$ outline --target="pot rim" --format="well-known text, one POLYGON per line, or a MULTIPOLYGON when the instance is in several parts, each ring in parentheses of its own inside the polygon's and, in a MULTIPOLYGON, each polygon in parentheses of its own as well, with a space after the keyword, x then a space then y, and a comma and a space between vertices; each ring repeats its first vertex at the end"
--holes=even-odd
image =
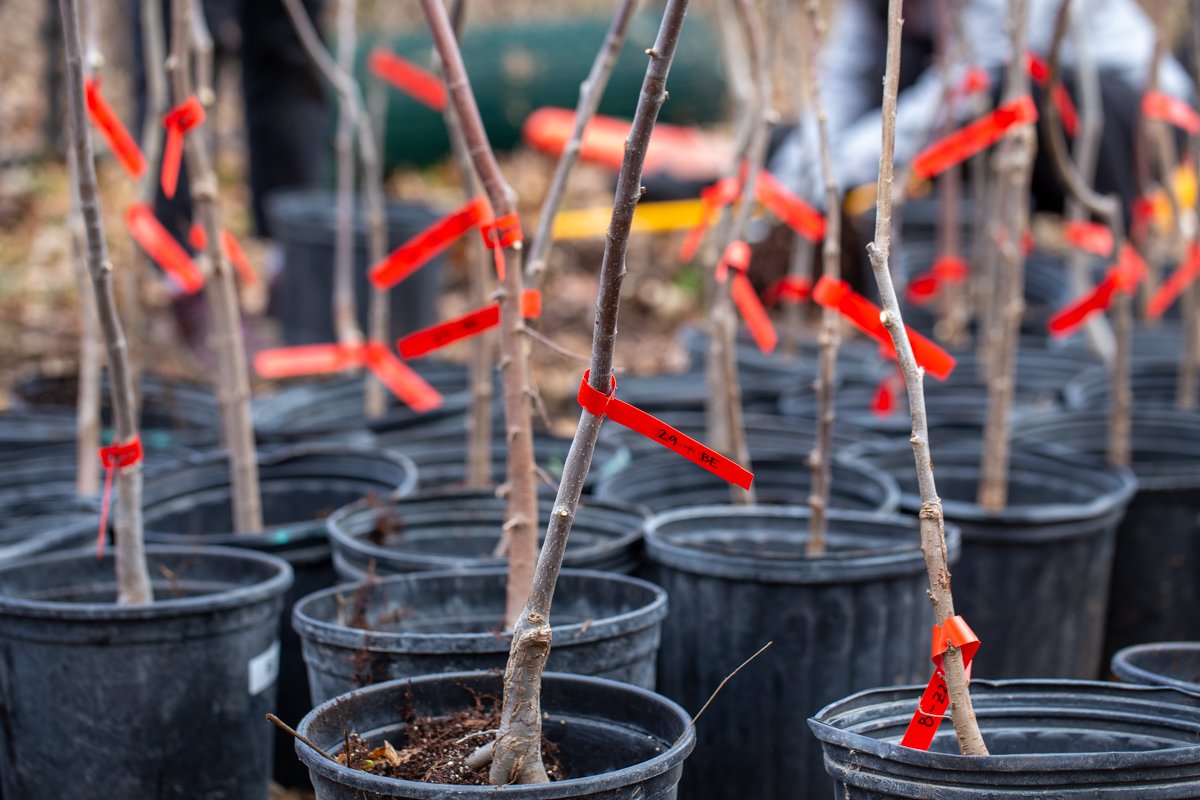
MULTIPOLYGON (((640 698, 640 703, 656 705, 681 723, 684 731, 667 749, 648 760, 603 774, 548 783, 504 786, 453 786, 454 794, 464 798, 520 795, 523 800, 546 800, 575 797, 582 790, 592 793, 616 788, 663 774, 683 761, 695 745, 696 736, 690 715, 672 700, 636 686, 608 679, 545 671, 542 682, 579 683, 617 688, 640 698)), ((331 762, 297 739, 295 747, 298 757, 309 769, 338 784, 391 797, 403 797, 412 800, 444 800, 448 785, 427 783, 372 775, 331 762)), ((296 727, 304 735, 314 719, 330 707, 367 695, 386 692, 415 683, 434 683, 483 678, 496 682, 502 677, 492 671, 449 673, 402 678, 366 687, 325 701, 309 712, 296 727)))
POLYGON ((1190 693, 1200 695, 1200 682, 1190 681, 1147 669, 1136 663, 1133 658, 1147 652, 1160 652, 1164 651, 1194 653, 1200 659, 1200 642, 1192 641, 1171 641, 1139 644, 1123 648, 1115 653, 1111 660, 1112 671, 1123 681, 1143 685, 1157 687, 1169 687, 1190 693))

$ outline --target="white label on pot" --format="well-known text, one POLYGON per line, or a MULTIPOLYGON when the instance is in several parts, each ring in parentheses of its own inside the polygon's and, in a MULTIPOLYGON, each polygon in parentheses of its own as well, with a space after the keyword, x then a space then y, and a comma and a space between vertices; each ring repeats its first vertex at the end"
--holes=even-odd
POLYGON ((271 686, 276 680, 279 668, 279 642, 275 640, 269 648, 251 659, 248 664, 248 676, 249 694, 257 695, 271 686))

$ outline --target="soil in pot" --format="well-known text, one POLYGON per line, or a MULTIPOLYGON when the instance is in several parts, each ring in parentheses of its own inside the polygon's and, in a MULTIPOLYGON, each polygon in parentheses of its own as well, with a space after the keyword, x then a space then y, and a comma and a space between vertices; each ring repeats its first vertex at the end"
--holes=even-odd
MULTIPOLYGON (((804 729, 804 719, 831 700, 867 686, 904 684, 926 677, 930 669, 928 633, 932 620, 917 521, 906 516, 830 511, 828 549, 824 556, 806 557, 809 509, 794 507, 707 507, 676 510, 652 517, 647 526, 647 558, 651 578, 668 592, 673 607, 664 623, 658 689, 687 708, 698 709, 727 673, 769 640, 775 644, 726 685, 699 725, 697 756, 684 781, 684 795, 719 800, 750 797, 763 800, 827 797, 831 786, 822 769, 820 750, 804 729)), ((959 533, 948 525, 948 552, 952 562, 959 556, 959 533)))
MULTIPOLYGON (((1117 530, 1103 648, 1105 663, 1117 651, 1130 645, 1148 642, 1200 640, 1200 617, 1179 610, 1200 607, 1200 484, 1200 415, 1165 409, 1141 409, 1132 418, 1132 468, 1138 480, 1137 490, 1117 530)), ((1019 440, 1030 445, 1064 447, 1075 460, 1104 465, 1109 415, 1099 411, 1050 414, 1027 418, 1016 433, 1019 440)))
MULTIPOLYGON (((979 478, 980 446, 977 441, 959 440, 935 447, 933 455, 946 520, 962 528, 964 554, 954 574, 955 607, 984 642, 972 668, 979 677, 1097 677, 1102 667, 1101 651, 1116 530, 1137 484, 1131 472, 1090 465, 1077 459, 1014 446, 1011 456, 1008 507, 997 514, 985 510, 975 502, 979 478), (1054 646, 1030 647, 1029 642, 1054 642, 1054 646)), ((854 447, 853 454, 896 477, 902 489, 901 510, 914 514, 920 509, 911 445, 906 441, 854 447)))
MULTIPOLYGON (((1173 689, 1078 681, 971 681, 972 699, 990 756, 960 756, 950 722, 943 722, 929 752, 902 747, 898 743, 915 710, 923 686, 865 691, 825 707, 809 723, 824 750, 826 769, 834 779, 838 800, 882 800, 893 798, 953 800, 1049 798, 1192 798, 1200 796, 1200 696, 1173 689)), ((1028 649, 1056 644, 1028 637, 1028 649)))
MULTIPOLYGON (((561 781, 538 785, 457 787, 386 778, 351 769, 328 760, 300 742, 295 743, 296 753, 310 770, 318 800, 377 800, 381 798, 408 798, 430 800, 437 798, 565 798, 674 800, 684 760, 696 742, 688 713, 671 701, 640 688, 599 678, 545 673, 542 698, 545 737, 555 746, 566 777, 561 781)), ((499 696, 502 684, 499 674, 474 672, 421 677, 387 682, 341 696, 318 706, 298 725, 298 731, 335 758, 341 753, 346 731, 360 732, 372 747, 406 740, 405 708, 420 717, 435 718, 474 707, 477 696, 499 696)))
MULTIPOLYGON (((258 534, 233 533, 228 462, 224 452, 210 452, 176 465, 146 480, 144 500, 145 535, 148 542, 193 546, 217 544, 277 555, 289 562, 297 575, 278 620, 282 657, 278 714, 294 719, 310 708, 306 673, 303 665, 300 642, 290 625, 291 606, 301 597, 336 583, 324 519, 336 508, 368 496, 409 495, 416 485, 416 470, 411 461, 400 455, 377 450, 329 443, 317 443, 278 449, 259 455, 260 482, 265 528, 258 534)), ((289 756, 280 731, 276 756, 277 780, 289 786, 306 778, 289 756)))
MULTIPOLYGON (((416 675, 505 668, 511 637, 503 628, 507 570, 493 569, 464 572, 424 572, 392 576, 314 593, 297 603, 292 622, 302 639, 314 704, 366 685, 416 675)), ((554 671, 603 677, 653 689, 661 622, 667 611, 667 594, 652 584, 622 575, 567 569, 561 573, 556 587, 553 621, 554 644, 547 664, 554 671)))
MULTIPOLYGON (((363 581, 372 565, 377 576, 419 571, 476 569, 505 566, 506 560, 494 555, 506 512, 506 501, 489 491, 421 494, 386 504, 359 502, 338 510, 327 521, 337 574, 346 582, 363 581)), ((564 557, 564 567, 626 573, 633 573, 640 561, 645 510, 629 504, 588 499, 579 508, 564 557)), ((539 519, 547 519, 555 498, 544 492, 539 501, 539 519)))
MULTIPOLYGON (((719 478, 659 447, 656 452, 641 454, 626 468, 599 482, 594 493, 597 498, 641 505, 655 512, 696 505, 723 504, 730 503, 729 485, 719 478)), ((807 503, 810 490, 811 472, 808 462, 809 447, 786 453, 769 450, 760 454, 751 453, 757 503, 762 504, 782 504, 801 505, 807 503)), ((889 512, 897 507, 899 495, 895 482, 888 474, 869 465, 850 459, 836 459, 832 468, 831 508, 889 512)))
POLYGON ((1120 650, 1112 657, 1111 668, 1116 677, 1126 682, 1159 686, 1167 686, 1200 694, 1200 642, 1163 642, 1137 645, 1120 650))
POLYGON ((0 726, 0 776, 6 798, 58 800, 95 792, 109 800, 223 798, 227 800, 262 800, 268 794, 273 738, 262 717, 275 708, 279 648, 277 620, 293 573, 285 561, 266 555, 224 548, 150 547, 146 548, 157 602, 141 607, 116 606, 112 555, 99 559, 92 553, 40 556, 0 568, 0 705, 5 723, 0 726))

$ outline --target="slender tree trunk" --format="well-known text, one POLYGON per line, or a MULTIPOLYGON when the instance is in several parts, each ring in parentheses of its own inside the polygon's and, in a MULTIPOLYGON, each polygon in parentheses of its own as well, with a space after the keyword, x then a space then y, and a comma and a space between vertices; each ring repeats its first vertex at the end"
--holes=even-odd
POLYGON ((87 233, 80 204, 78 166, 73 148, 67 153, 71 185, 71 206, 68 216, 68 224, 71 240, 71 253, 78 296, 80 329, 77 407, 77 458, 76 493, 82 496, 95 496, 99 490, 100 463, 96 456, 100 446, 101 420, 101 382, 104 363, 102 336, 96 311, 95 296, 87 261, 88 248, 87 233))
MULTIPOLYGON (((536 466, 533 456, 531 416, 531 392, 527 354, 522 341, 521 297, 524 286, 521 241, 516 241, 497 249, 507 266, 500 294, 501 322, 501 366, 507 443, 509 448, 508 473, 508 508, 504 531, 508 539, 509 574, 507 587, 506 622, 510 627, 515 624, 526 601, 538 552, 537 531, 536 466)), ((459 117, 478 177, 488 197, 497 221, 516 213, 515 195, 501 173, 483 127, 450 20, 441 0, 421 0, 445 74, 449 96, 459 117)))
MULTIPOLYGON (((811 73, 818 69, 819 53, 813 53, 809 60, 801 43, 811 41, 810 23, 807 14, 801 14, 794 22, 789 15, 792 4, 791 0, 779 0, 779 21, 783 42, 780 49, 785 55, 785 62, 790 68, 788 78, 793 87, 794 119, 803 161, 813 157, 808 151, 808 137, 804 135, 803 123, 811 112, 811 97, 807 87, 812 83, 811 73)), ((810 286, 815 285, 814 274, 815 246, 804 236, 795 231, 792 235, 792 245, 788 266, 788 276, 799 281, 807 281, 810 286)), ((790 303, 785 307, 785 333, 782 344, 783 353, 790 358, 798 357, 804 333, 806 304, 790 303)))
MULTIPOLYGON (((1007 503, 1010 444, 1009 416, 1012 409, 1020 322, 1023 309, 1024 254, 1021 242, 1029 227, 1029 194, 1035 145, 1035 132, 1032 126, 1022 126, 1007 134, 995 157, 995 179, 1000 199, 997 211, 1004 230, 999 242, 998 279, 999 316, 996 322, 999 335, 988 380, 988 400, 980 481, 977 501, 986 510, 995 512, 1003 509, 1007 503)), ((1008 65, 1005 83, 1005 103, 1030 94, 1029 78, 1022 55, 1027 51, 1028 0, 1010 0, 1011 52, 1015 54, 1008 65)))
MULTIPOLYGON (((112 267, 107 251, 93 159, 93 148, 85 110, 81 32, 76 0, 58 0, 63 31, 70 139, 77 171, 75 177, 87 243, 87 262, 95 296, 97 316, 104 338, 108 359, 114 421, 118 442, 128 443, 138 435, 137 415, 124 335, 113 290, 112 267)), ((143 543, 141 507, 142 487, 142 466, 140 461, 129 466, 117 468, 118 506, 116 547, 117 603, 124 605, 148 604, 153 600, 143 543)))
MULTIPOLYGON (((357 346, 363 339, 358 323, 355 282, 355 159, 354 146, 355 124, 351 109, 344 103, 339 103, 335 148, 337 167, 337 178, 333 305, 334 327, 338 343, 345 346, 357 346)), ((337 64, 344 73, 352 71, 356 40, 356 0, 336 0, 337 64)))
MULTIPOLYGON (((1188 411, 1197 407, 1197 383, 1200 379, 1200 281, 1192 280, 1185 291, 1183 299, 1183 341, 1180 366, 1178 370, 1177 406, 1188 411)), ((1200 8, 1193 7, 1190 16, 1190 26, 1193 61, 1191 65, 1194 85, 1200 86, 1200 8)), ((1200 192, 1194 207, 1190 211, 1188 240, 1193 247, 1200 238, 1200 192)), ((1200 181, 1200 136, 1190 136, 1189 149, 1191 155, 1193 178, 1200 181)), ((1190 252, 1184 252, 1184 258, 1190 257, 1190 252)))
MULTIPOLYGON (((184 150, 189 171, 191 195, 195 215, 206 234, 205 257, 210 264, 205 289, 213 323, 210 340, 218 361, 217 386, 225 440, 229 454, 235 531, 241 533, 257 532, 262 529, 262 514, 254 434, 250 412, 250 392, 246 356, 242 336, 237 291, 232 272, 221 248, 221 228, 217 203, 218 185, 208 146, 208 138, 200 127, 184 138, 184 150)), ((182 102, 193 95, 191 47, 193 31, 193 0, 173 0, 172 77, 177 102, 182 102)))
MULTIPOLYGON (((832 475, 832 437, 835 414, 834 398, 836 382, 836 368, 839 339, 839 312, 833 308, 823 308, 818 377, 815 388, 818 406, 815 442, 809 459, 812 475, 809 502, 811 513, 806 555, 816 556, 826 552, 827 513, 830 498, 832 475)), ((811 63, 807 71, 809 82, 807 93, 812 104, 811 113, 816 115, 819 132, 819 147, 825 194, 826 233, 823 248, 823 276, 835 281, 841 279, 840 258, 841 202, 833 160, 831 141, 817 78, 819 73, 817 58, 822 49, 825 26, 821 16, 818 0, 808 0, 811 63)))
MULTIPOLYGON (((569 451, 530 594, 516 626, 505 673, 501 726, 495 739, 475 753, 468 762, 477 768, 491 762, 489 779, 494 785, 547 782, 541 755, 541 679, 551 640, 550 615, 552 598, 568 538, 603 418, 584 409, 569 451)), ((655 44, 648 52, 649 63, 617 182, 613 212, 601 266, 588 385, 605 395, 610 393, 621 284, 625 274, 625 258, 634 211, 641 193, 641 178, 647 145, 657 114, 666 98, 665 84, 687 8, 687 0, 668 0, 655 44)))
MULTIPOLYGON (((903 0, 889 0, 887 54, 883 101, 883 130, 876 220, 875 241, 867 247, 882 302, 882 320, 891 337, 906 384, 913 425, 911 439, 915 459, 919 491, 922 503, 919 515, 922 546, 930 584, 929 596, 939 625, 955 615, 946 550, 942 505, 936 489, 924 401, 923 372, 916 362, 904 326, 889 269, 892 188, 894 179, 894 150, 903 0)), ((952 719, 961 751, 965 755, 986 755, 987 751, 974 713, 961 651, 951 645, 943 657, 944 673, 950 698, 952 719)))

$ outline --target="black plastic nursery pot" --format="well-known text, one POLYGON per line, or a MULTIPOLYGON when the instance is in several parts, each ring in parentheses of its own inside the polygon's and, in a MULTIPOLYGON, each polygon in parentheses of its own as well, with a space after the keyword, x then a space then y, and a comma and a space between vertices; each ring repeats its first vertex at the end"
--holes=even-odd
MULTIPOLYGON (((976 503, 981 455, 979 442, 962 440, 934 447, 933 456, 945 519, 962 528, 963 556, 952 578, 956 608, 983 642, 973 665, 974 676, 994 678, 1096 678, 1102 667, 1102 645, 1116 530, 1137 485, 1131 472, 1082 463, 1078 458, 1041 453, 1014 445, 1011 457, 1008 506, 999 513, 988 512, 976 503), (1031 642, 1054 642, 1054 646, 1030 646, 1031 642)), ((913 514, 921 508, 911 447, 907 441, 857 447, 853 453, 897 478, 902 490, 900 509, 913 514)))
MULTIPOLYGON (((369 684, 418 675, 481 670, 504 670, 512 635, 503 632, 507 570, 492 569, 468 572, 426 572, 392 576, 352 587, 344 586, 315 593, 296 604, 292 622, 302 639, 314 705, 369 684)), ((556 585, 553 612, 553 644, 547 667, 558 672, 605 677, 653 690, 661 623, 667 612, 667 593, 650 583, 617 574, 564 569, 556 585)))
MULTIPOLYGON (((306 672, 303 666, 300 640, 289 624, 292 605, 300 598, 337 582, 324 518, 339 507, 373 494, 382 501, 411 494, 418 478, 413 463, 402 455, 371 449, 323 442, 265 452, 258 459, 265 530, 256 534, 233 533, 228 461, 225 452, 211 452, 183 462, 146 480, 144 502, 145 537, 148 542, 182 545, 223 545, 276 555, 288 561, 297 576, 277 621, 282 651, 282 667, 277 714, 292 721, 310 709, 306 672)), ((305 778, 286 749, 285 734, 277 731, 277 781, 290 784, 305 778)))
MULTIPOLYGON (((670 452, 658 447, 658 452, 641 454, 626 468, 599 482, 594 493, 599 499, 637 504, 656 512, 696 505, 731 503, 729 483, 670 452)), ((759 504, 806 504, 810 494, 811 476, 807 448, 786 453, 769 450, 759 455, 751 454, 756 499, 759 504)), ((894 480, 883 471, 864 463, 849 459, 837 459, 832 466, 831 508, 889 512, 898 506, 899 492, 894 480)))
MULTIPOLYGON (((943 722, 929 752, 902 747, 898 743, 916 708, 923 686, 865 691, 825 707, 809 723, 824 750, 826 769, 834 779, 838 800, 882 800, 889 798, 957 800, 1048 798, 1081 799, 1151 798, 1169 800, 1200 797, 1200 697, 1173 689, 1081 681, 972 681, 971 697, 990 756, 960 756, 950 721, 943 722)), ((1030 648, 1045 646, 1044 640, 1029 638, 1030 648)))
POLYGON ((360 375, 315 381, 292 383, 271 394, 257 395, 254 399, 253 411, 255 432, 260 443, 304 442, 319 439, 372 443, 380 435, 412 430, 419 431, 441 423, 461 426, 469 401, 466 369, 461 365, 425 359, 410 363, 411 367, 443 395, 443 403, 439 408, 425 412, 415 412, 389 393, 388 407, 383 417, 368 421, 364 415, 364 378, 360 375))
MULTIPOLYGON (((410 798, 414 800, 439 800, 501 797, 516 800, 549 800, 563 798, 603 800, 675 800, 684 762, 696 742, 689 714, 672 701, 641 688, 600 678, 546 672, 541 686, 544 736, 557 746, 568 778, 547 784, 501 786, 456 786, 422 783, 374 776, 336 764, 297 741, 296 754, 309 769, 318 800, 377 800, 381 798, 410 798)), ((403 708, 411 708, 418 716, 433 717, 474 706, 476 695, 501 696, 501 676, 494 672, 468 672, 403 679, 379 684, 326 701, 306 716, 297 730, 333 756, 341 750, 346 731, 358 732, 376 747, 386 740, 399 748, 405 740, 403 708)))
MULTIPOLYGON (((1132 368, 1131 381, 1134 408, 1146 411, 1175 408, 1178 382, 1178 360, 1155 360, 1148 357, 1135 361, 1132 368)), ((1106 410, 1110 408, 1111 374, 1107 367, 1101 366, 1090 369, 1064 385, 1065 405, 1072 410, 1106 410)))
MULTIPOLYGON (((711 393, 705 380, 704 370, 667 374, 622 376, 618 380, 617 397, 672 424, 676 414, 705 413, 711 393)), ((812 383, 814 375, 811 364, 806 367, 802 365, 793 374, 764 372, 740 375, 739 382, 743 410, 749 413, 774 413, 778 396, 801 385, 812 383)))
POLYGON ((114 800, 222 798, 226 800, 264 800, 271 773, 273 737, 262 716, 275 708, 279 656, 278 619, 293 574, 287 562, 269 555, 225 548, 147 547, 156 601, 141 607, 116 606, 112 552, 98 560, 93 553, 40 556, 0 568, 0 773, 6 798, 50 800, 88 795, 114 800))
POLYGON ((0 565, 36 555, 59 551, 82 550, 90 545, 94 547, 99 531, 99 504, 94 498, 83 498, 67 494, 49 494, 40 498, 3 503, 0 507, 0 565))
MULTIPOLYGON (((210 387, 190 382, 145 375, 139 380, 138 389, 141 412, 138 429, 145 449, 150 452, 187 451, 216 445, 219 437, 219 411, 215 394, 210 387)), ((63 411, 74 415, 78 396, 78 374, 59 376, 40 376, 18 382, 12 390, 23 406, 34 409, 63 411)), ((102 380, 101 403, 101 421, 107 434, 111 436, 111 407, 107 375, 102 380)))
MULTIPOLYGON (((506 502, 490 491, 466 491, 454 493, 424 493, 381 506, 363 501, 341 508, 327 519, 335 569, 343 581, 361 582, 372 567, 377 575, 439 570, 472 570, 503 567, 507 560, 493 555, 506 514, 506 502)), ((563 561, 565 567, 631 574, 640 563, 645 509, 618 502, 607 502, 588 498, 579 506, 563 561)), ((554 498, 545 494, 539 498, 539 520, 545 521, 552 510, 554 498)), ((539 536, 544 533, 544 525, 538 524, 539 536)))
MULTIPOLYGON (((820 351, 819 340, 810 334, 797 342, 796 353, 789 355, 782 342, 771 353, 763 353, 746 329, 739 329, 736 341, 736 353, 740 379, 762 374, 788 376, 807 386, 815 379, 820 351)), ((838 380, 843 383, 874 383, 886 373, 887 365, 878 358, 878 347, 864 339, 845 337, 840 343, 837 362, 838 380)), ((703 376, 708 357, 709 340, 705 329, 686 325, 678 337, 687 350, 691 371, 703 376)))
MULTIPOLYGON (((273 192, 266 202, 266 210, 271 226, 283 249, 285 266, 279 280, 272 288, 271 309, 280 320, 284 341, 291 346, 335 341, 332 311, 334 248, 336 225, 336 201, 334 193, 326 190, 301 189, 273 192)), ((437 322, 437 301, 440 294, 443 257, 438 256, 390 291, 390 341, 437 322)), ((373 288, 368 279, 368 271, 373 265, 368 261, 366 209, 358 198, 354 215, 354 266, 357 314, 360 330, 367 330, 369 298, 373 288)), ((429 207, 421 204, 390 202, 386 208, 387 233, 389 251, 419 233, 439 216, 429 207)))
POLYGON ((1200 642, 1162 642, 1137 645, 1122 649, 1115 654, 1111 662, 1111 670, 1119 679, 1130 683, 1159 686, 1167 686, 1200 694, 1200 642))
MULTIPOLYGON (((1132 417, 1132 468, 1137 478, 1137 490, 1117 530, 1104 639, 1104 660, 1125 646, 1147 642, 1200 640, 1200 617, 1180 610, 1200 608, 1200 418, 1196 413, 1162 409, 1141 409, 1132 417)), ((1107 442, 1108 415, 1101 411, 1050 414, 1026 419, 1017 434, 1020 441, 1067 448, 1077 459, 1103 465, 1107 442)))
MULTIPOLYGON (((723 688, 698 725, 697 756, 683 781, 684 796, 721 800, 728 798, 782 799, 828 797, 830 785, 822 770, 819 748, 804 729, 804 720, 833 699, 869 686, 906 684, 926 678, 930 672, 929 635, 932 619, 917 520, 909 517, 837 511, 829 514, 828 550, 824 556, 805 557, 809 515, 807 507, 698 507, 655 515, 646 526, 649 577, 666 590, 673 606, 663 626, 658 690, 690 710, 697 711, 727 674, 770 640, 774 645, 723 688)), ((947 527, 948 554, 953 563, 959 552, 959 532, 947 527)))
MULTIPOLYGON (((809 424, 799 423, 796 418, 773 413, 752 413, 743 415, 743 426, 748 446, 753 453, 805 453, 811 451, 814 441, 815 417, 811 418, 809 424)), ((663 450, 658 442, 622 426, 610 423, 602 426, 600 436, 601 442, 618 442, 628 447, 634 457, 639 458, 646 453, 658 454, 663 450)), ((708 418, 704 412, 676 412, 669 420, 672 427, 699 441, 707 440, 708 418)), ((863 440, 862 431, 848 429, 841 421, 836 421, 832 435, 835 452, 863 440)))

